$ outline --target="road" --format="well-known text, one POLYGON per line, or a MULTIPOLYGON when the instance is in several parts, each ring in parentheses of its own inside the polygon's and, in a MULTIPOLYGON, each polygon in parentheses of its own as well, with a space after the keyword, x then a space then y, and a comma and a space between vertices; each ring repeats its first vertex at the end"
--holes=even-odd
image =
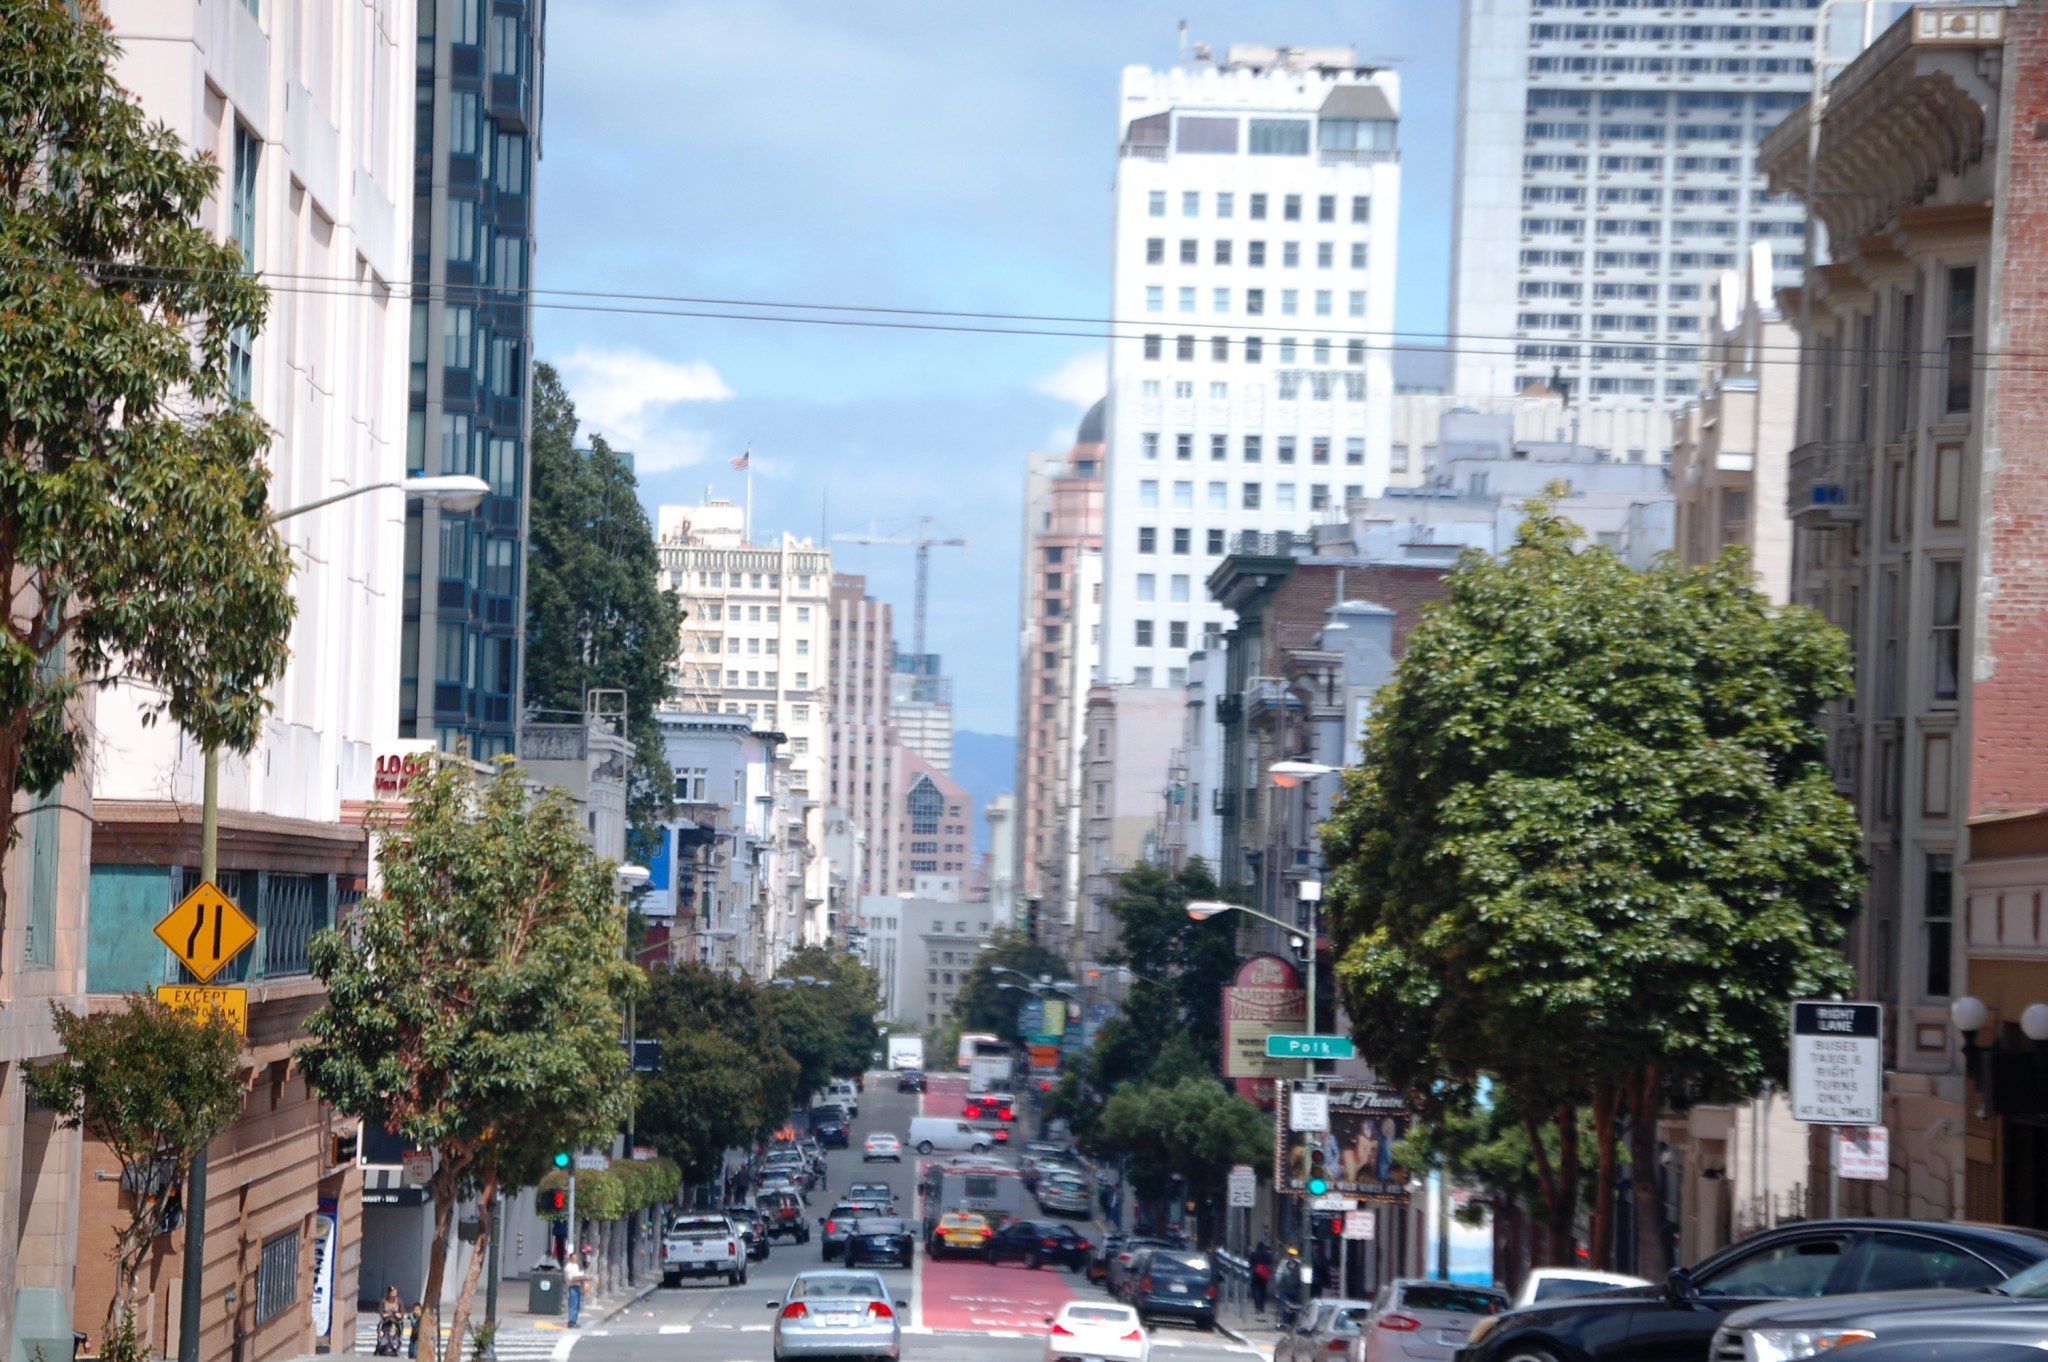
MULTIPOLYGON (((816 1229, 808 1246, 779 1241, 766 1260, 752 1264, 746 1285, 729 1288, 721 1280, 661 1289, 600 1326, 565 1336, 555 1352, 557 1362, 632 1362, 770 1362, 770 1303, 779 1301, 793 1273, 823 1266, 816 1229)), ((932 1262, 920 1251, 912 1270, 881 1269, 911 1304, 902 1353, 907 1361, 1038 1362, 1044 1357, 1044 1318, 1070 1297, 1107 1298, 1078 1273, 958 1261, 932 1262)), ((822 1218, 836 1196, 856 1181, 888 1182, 906 1219, 916 1219, 917 1157, 906 1150, 906 1162, 862 1164, 860 1148, 866 1133, 883 1130, 906 1134, 912 1114, 958 1114, 965 1078, 933 1075, 928 1095, 898 1094, 893 1075, 870 1074, 849 1150, 829 1152, 827 1185, 813 1193, 809 1211, 822 1218)), ((1163 1324, 1152 1331, 1157 1362, 1244 1362, 1260 1354, 1223 1336, 1163 1324)))

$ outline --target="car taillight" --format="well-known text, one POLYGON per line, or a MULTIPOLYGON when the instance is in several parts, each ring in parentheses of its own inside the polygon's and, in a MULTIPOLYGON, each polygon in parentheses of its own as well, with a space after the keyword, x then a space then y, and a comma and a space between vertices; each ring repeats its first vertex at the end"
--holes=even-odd
POLYGON ((731 1254, 737 1252, 737 1247, 734 1242, 728 1241, 726 1248, 726 1253, 731 1254))
POLYGON ((1211 1300, 1217 1299, 1218 1295, 1218 1287, 1212 1282, 1206 1287, 1206 1296, 1211 1300))
POLYGON ((799 1301, 794 1301, 785 1305, 780 1314, 781 1319, 802 1319, 806 1317, 808 1312, 803 1302, 799 1301))
POLYGON ((1056 1336, 1073 1337, 1073 1332, 1062 1325, 1054 1323, 1050 1331, 1052 1335, 1056 1336))
POLYGON ((971 1105, 965 1108, 964 1115, 968 1118, 975 1118, 979 1116, 980 1110, 978 1106, 971 1105))
POLYGON ((1326 1350, 1331 1353, 1344 1353, 1348 1348, 1348 1341, 1340 1338, 1333 1338, 1326 1346, 1326 1350))
POLYGON ((1148 1275, 1141 1279, 1140 1287, 1141 1291, 1150 1292, 1153 1287, 1152 1279, 1148 1275))
POLYGON ((1121 1337, 1123 1341, 1138 1342, 1143 1342, 1143 1334, 1141 1329, 1134 1329, 1121 1337))
POLYGON ((836 1232, 836 1226, 834 1221, 828 1219, 825 1223, 825 1229, 827 1233, 832 1233, 836 1232))
POLYGON ((1405 1332, 1417 1330, 1420 1326, 1420 1321, 1412 1317, 1399 1314, 1389 1314, 1376 1320, 1376 1327, 1393 1331, 1405 1332))
POLYGON ((1056 1241, 1049 1239, 1044 1239, 1040 1241, 1042 1248, 1050 1250, 1057 1247, 1056 1241))
POLYGON ((1077 1241, 1076 1248, 1083 1251, 1090 1249, 1092 1243, 1084 1238, 1077 1241))
POLYGON ((869 1303, 867 1314, 871 1317, 876 1318, 890 1319, 895 1317, 893 1308, 884 1301, 876 1300, 869 1303))
POLYGON ((1008 1108, 1002 1108, 999 1113, 1000 1119, 1007 1120, 1013 1119, 1013 1110, 1008 1108))

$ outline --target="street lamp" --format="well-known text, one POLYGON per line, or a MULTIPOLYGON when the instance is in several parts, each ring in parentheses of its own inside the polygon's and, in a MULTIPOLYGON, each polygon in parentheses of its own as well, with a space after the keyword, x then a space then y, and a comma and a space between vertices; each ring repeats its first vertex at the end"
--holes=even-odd
POLYGON ((614 872, 615 877, 628 892, 639 890, 648 884, 651 878, 651 871, 645 866, 629 863, 618 866, 614 872))
POLYGON ((406 495, 454 513, 466 513, 474 510, 491 488, 483 479, 467 475, 436 475, 375 483, 350 488, 273 514, 270 518, 272 524, 345 500, 381 490, 403 490, 406 495))

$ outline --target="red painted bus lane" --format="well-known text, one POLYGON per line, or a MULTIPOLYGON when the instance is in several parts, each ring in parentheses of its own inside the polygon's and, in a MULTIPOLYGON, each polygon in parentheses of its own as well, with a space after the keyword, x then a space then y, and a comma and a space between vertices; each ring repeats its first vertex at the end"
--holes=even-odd
POLYGON ((1019 1333, 1038 1336, 1046 1332, 1045 1320, 1075 1296, 1070 1284, 1079 1278, 1055 1268, 1028 1269, 1015 1264, 994 1265, 963 1258, 934 1258, 927 1254, 921 1259, 918 1284, 923 1325, 929 1329, 1019 1333))

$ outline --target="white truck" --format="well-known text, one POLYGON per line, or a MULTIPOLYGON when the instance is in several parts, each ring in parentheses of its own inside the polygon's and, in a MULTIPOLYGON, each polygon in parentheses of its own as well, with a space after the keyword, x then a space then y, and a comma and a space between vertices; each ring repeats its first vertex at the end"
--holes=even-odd
POLYGON ((892 1036, 887 1039, 887 1062, 889 1070, 922 1070, 924 1066, 924 1047, 922 1038, 918 1036, 892 1036))
POLYGON ((1007 1089, 1012 1084, 1013 1062, 1010 1055, 982 1053, 974 1056, 970 1063, 969 1092, 978 1093, 1007 1089))
POLYGON ((663 1286, 674 1288, 687 1276, 724 1276, 729 1285, 742 1285, 746 1283, 748 1262, 744 1234, 722 1216, 685 1214, 672 1221, 664 1233, 662 1244, 663 1286))

